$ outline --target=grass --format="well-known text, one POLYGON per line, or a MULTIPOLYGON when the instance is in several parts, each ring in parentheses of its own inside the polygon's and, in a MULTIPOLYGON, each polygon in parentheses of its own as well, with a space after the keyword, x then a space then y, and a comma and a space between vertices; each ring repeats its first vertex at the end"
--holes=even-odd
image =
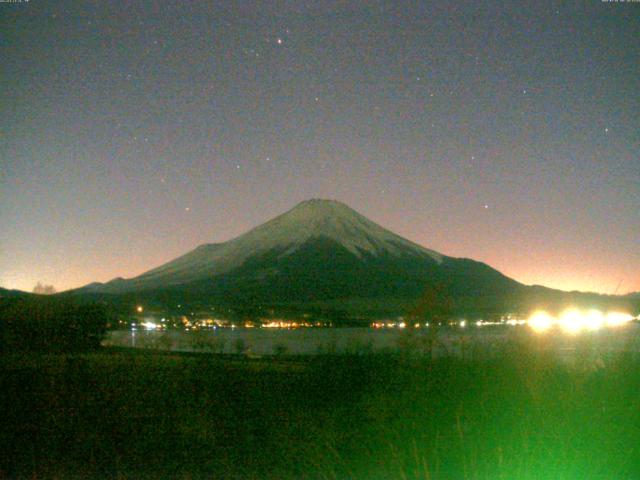
POLYGON ((519 345, 485 359, 440 358, 432 361, 416 355, 358 355, 248 360, 241 357, 200 354, 175 354, 111 349, 84 355, 3 356, 0 371, 1 392, 0 478, 98 478, 367 479, 640 479, 640 358, 632 354, 613 356, 595 364, 558 362, 535 345, 519 345))

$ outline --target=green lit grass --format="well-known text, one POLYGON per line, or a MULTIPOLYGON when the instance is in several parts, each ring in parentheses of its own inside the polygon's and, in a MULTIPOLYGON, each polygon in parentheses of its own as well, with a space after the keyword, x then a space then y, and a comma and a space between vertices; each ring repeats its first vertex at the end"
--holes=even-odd
POLYGON ((0 373, 2 389, 0 448, 0 478, 167 478, 470 479, 640 479, 640 358, 634 355, 615 356, 598 363, 558 363, 534 348, 520 345, 492 358, 477 360, 446 358, 431 362, 408 354, 246 360, 242 358, 126 351, 108 351, 84 355, 4 356, 0 373))

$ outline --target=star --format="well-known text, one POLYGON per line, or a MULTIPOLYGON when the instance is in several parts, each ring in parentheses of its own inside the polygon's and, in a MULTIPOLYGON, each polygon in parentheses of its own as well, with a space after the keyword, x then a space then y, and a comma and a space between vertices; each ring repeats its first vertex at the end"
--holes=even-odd
POLYGON ((283 42, 282 38, 278 38, 276 41, 276 42, 278 45, 282 45, 283 43, 283 42))
POLYGON ((609 128, 605 128, 605 133, 608 133, 609 132, 609 128))

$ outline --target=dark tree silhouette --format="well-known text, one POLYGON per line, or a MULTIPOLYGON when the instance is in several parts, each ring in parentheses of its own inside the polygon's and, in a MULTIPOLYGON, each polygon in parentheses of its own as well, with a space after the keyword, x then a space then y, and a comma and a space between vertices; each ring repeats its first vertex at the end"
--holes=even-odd
POLYGON ((0 306, 0 349, 6 351, 80 352, 98 348, 105 333, 109 317, 105 306, 97 304, 83 304, 70 300, 48 297, 33 297, 5 300, 0 306))

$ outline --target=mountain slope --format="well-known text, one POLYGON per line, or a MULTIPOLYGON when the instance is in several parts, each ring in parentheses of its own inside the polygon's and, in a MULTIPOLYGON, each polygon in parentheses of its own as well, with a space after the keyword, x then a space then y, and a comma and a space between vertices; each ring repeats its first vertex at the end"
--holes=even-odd
POLYGON ((91 285, 92 289, 117 293, 129 290, 163 288, 184 284, 222 274, 242 267, 247 261, 277 252, 277 258, 290 256, 311 241, 318 239, 326 239, 332 241, 360 260, 367 256, 390 255, 397 258, 408 256, 440 263, 445 256, 413 243, 379 226, 340 202, 327 200, 309 200, 298 205, 291 210, 233 240, 219 244, 205 244, 178 258, 130 280, 117 279, 104 285, 91 285))
POLYGON ((519 302, 526 287, 484 264, 476 261, 449 257, 411 242, 374 223, 340 202, 325 200, 310 200, 236 238, 224 243, 202 245, 182 256, 132 279, 116 279, 105 284, 90 284, 76 293, 109 294, 138 299, 154 299, 169 304, 189 301, 223 305, 317 305, 357 303, 402 304, 419 311, 483 311, 508 309, 519 302))
POLYGON ((32 296, 33 294, 31 293, 19 290, 13 290, 5 289, 0 287, 0 299, 14 298, 32 296))

